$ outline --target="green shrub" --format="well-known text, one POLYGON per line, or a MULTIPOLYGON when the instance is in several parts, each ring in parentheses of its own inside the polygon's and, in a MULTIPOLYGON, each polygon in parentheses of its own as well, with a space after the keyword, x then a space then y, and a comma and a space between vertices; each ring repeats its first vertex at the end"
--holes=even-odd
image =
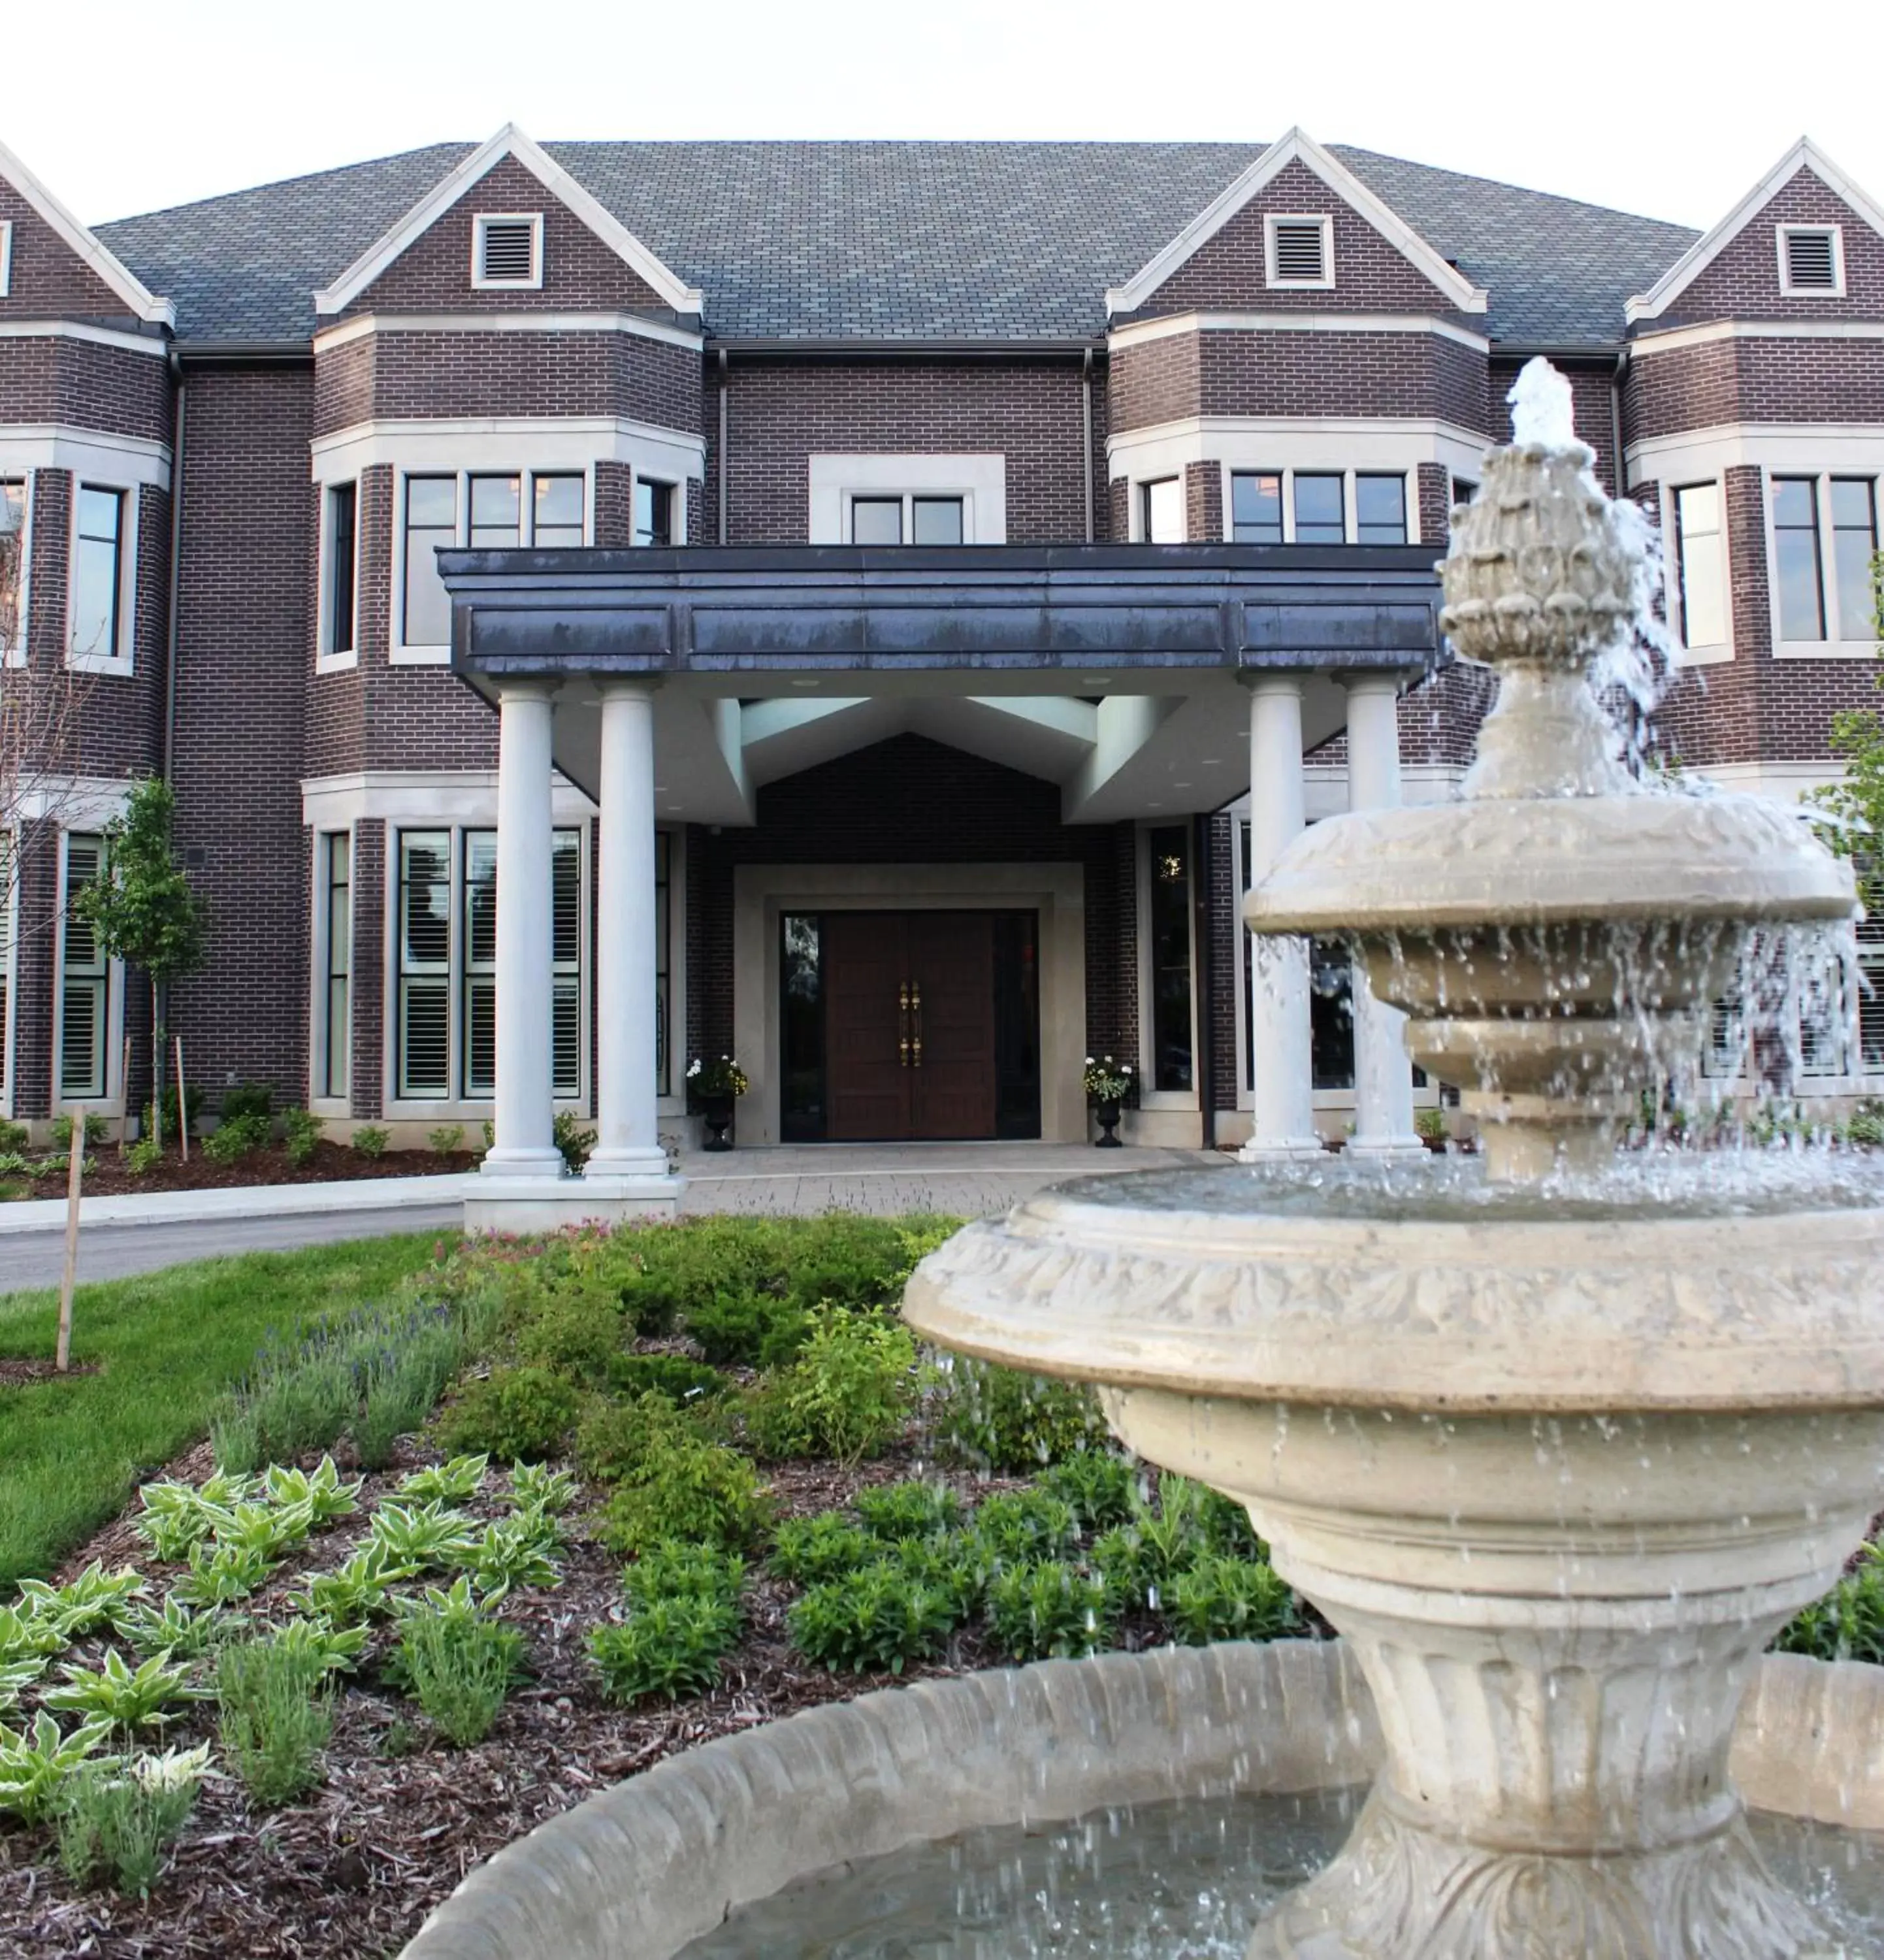
POLYGON ((552 1369, 581 1382, 603 1379, 610 1361, 621 1350, 623 1335, 622 1317, 617 1303, 597 1290, 586 1288, 578 1291, 555 1293, 530 1311, 519 1328, 515 1341, 519 1356, 525 1361, 552 1369))
POLYGON ((24 1154, 30 1146, 30 1131, 25 1124, 0 1118, 0 1150, 10 1154, 24 1154))
POLYGON ((1873 1097, 1860 1102, 1843 1128, 1844 1140, 1851 1144, 1866 1147, 1884 1146, 1884 1102, 1873 1097))
POLYGON ((1095 1395, 1088 1387, 1054 1381, 960 1357, 953 1357, 944 1363, 941 1386, 932 1412, 936 1443, 941 1453, 988 1472, 1019 1475, 1037 1471, 1078 1450, 1103 1447, 1109 1437, 1095 1395))
POLYGON ((32 1175, 33 1168, 30 1160, 23 1153, 14 1151, 0 1151, 0 1178, 32 1175))
POLYGON ((676 1539, 740 1551, 758 1542, 770 1520, 769 1494, 747 1460, 728 1447, 691 1437, 673 1438, 644 1458, 613 1494, 603 1512, 597 1535, 605 1545, 623 1556, 638 1554, 663 1541, 676 1539))
POLYGON ((353 1147, 368 1158, 377 1159, 383 1156, 390 1144, 390 1132, 383 1127, 374 1125, 361 1125, 355 1128, 352 1140, 353 1147))
POLYGON ((1040 1491, 1029 1490, 1001 1494, 984 1500, 973 1516, 972 1536, 991 1558, 1001 1564, 1021 1564, 1058 1558, 1077 1541, 1077 1522, 1071 1509, 1065 1501, 1040 1491))
POLYGON ((1197 1646, 1225 1640, 1268 1640, 1300 1631, 1300 1616, 1291 1589, 1266 1563, 1208 1553, 1173 1579, 1161 1603, 1181 1642, 1197 1646))
MULTIPOLYGON (((84 1118, 84 1140, 87 1150, 107 1141, 110 1129, 109 1118, 94 1112, 88 1112, 84 1118)), ((69 1153, 72 1139, 73 1119, 68 1112, 54 1118, 51 1131, 53 1147, 62 1153, 69 1153)))
POLYGON ((784 1580, 799 1583, 816 1583, 831 1580, 858 1570, 883 1555, 884 1546, 837 1510, 784 1520, 775 1529, 770 1560, 771 1568, 784 1580))
POLYGON ((502 1462, 542 1459, 555 1455, 576 1417, 579 1398, 576 1389, 546 1367, 524 1366, 497 1368, 485 1379, 469 1383, 444 1418, 439 1430, 443 1446, 450 1452, 482 1452, 502 1462))
POLYGON ((224 1164, 236 1163, 266 1147, 272 1138, 272 1122, 266 1114, 247 1114, 224 1118, 216 1129, 202 1141, 201 1147, 205 1156, 212 1162, 224 1164))
POLYGON ((969 1618, 980 1608, 996 1566, 984 1548, 970 1533, 904 1539, 882 1548, 883 1556, 907 1577, 942 1591, 951 1602, 958 1621, 969 1618))
POLYGON ((126 1154, 127 1167, 133 1175, 143 1176, 159 1166, 164 1160, 164 1153, 161 1140, 154 1136, 146 1134, 129 1147, 126 1154))
POLYGON ((1448 1134, 1448 1122, 1446 1112, 1440 1107, 1421 1108, 1415 1113, 1414 1125, 1415 1133, 1423 1139, 1432 1141, 1443 1141, 1448 1134))
POLYGON ((657 1599, 683 1597, 717 1599, 737 1608, 740 1601, 745 1570, 743 1559, 712 1546, 670 1541, 651 1545, 622 1571, 623 1596, 633 1607, 645 1606, 657 1599))
POLYGON ((575 1456, 584 1475, 595 1481, 615 1484, 633 1475, 657 1452, 698 1439, 696 1433, 674 1402, 651 1392, 625 1402, 591 1402, 577 1431, 575 1456))
POLYGON ((304 1109, 291 1106, 281 1112, 285 1153, 291 1162, 299 1166, 310 1161, 322 1138, 323 1127, 320 1119, 304 1109))
POLYGON ((963 1508, 960 1497, 945 1485, 924 1480, 912 1480, 860 1491, 854 1500, 855 1508, 868 1531, 878 1539, 893 1540, 933 1537, 953 1531, 960 1524, 963 1508))
POLYGON ((738 1612, 721 1599, 680 1594, 661 1596, 637 1608, 625 1623, 595 1628, 588 1637, 587 1647, 606 1700, 625 1704, 650 1694, 664 1694, 670 1699, 709 1691, 719 1684, 721 1659, 740 1639, 738 1612))
POLYGON ((409 1613, 403 1620, 399 1645, 401 1665, 415 1698, 434 1728, 453 1745, 463 1747, 479 1742, 489 1732, 521 1666, 524 1640, 518 1632, 490 1618, 425 1608, 409 1613))
POLYGON ((1109 1450, 1082 1448, 1045 1470, 1038 1480, 1038 1488, 1070 1505, 1084 1532, 1101 1532, 1125 1521, 1131 1515, 1138 1485, 1138 1472, 1131 1461, 1109 1450))
POLYGON ((809 1659, 832 1671, 900 1673, 906 1666, 937 1655, 960 1618, 957 1603, 944 1589, 912 1577, 892 1562, 874 1565, 842 1579, 813 1586, 790 1609, 787 1622, 793 1645, 809 1659))
POLYGON ((464 1149, 465 1129, 462 1124, 453 1124, 434 1128, 428 1132, 428 1144, 434 1152, 445 1155, 456 1154, 464 1149))
POLYGON ((769 1378, 747 1404, 747 1433, 760 1455, 769 1457, 828 1456, 848 1464, 880 1452, 904 1428, 915 1402, 916 1355, 914 1339, 900 1324, 875 1314, 821 1306, 810 1315, 804 1344, 794 1362, 769 1378))
POLYGON ((803 1309, 787 1301, 759 1295, 723 1292, 689 1309, 684 1325, 708 1363, 718 1366, 779 1366, 789 1363, 803 1344, 807 1331, 807 1316, 803 1309))
POLYGON ((1001 1650, 1014 1661, 1025 1662, 1050 1657, 1077 1657, 1099 1651, 1106 1644, 1112 1604, 1106 1584, 1063 1561, 1048 1560, 1014 1565, 994 1573, 987 1590, 990 1628, 1001 1650))
POLYGON ((66 1780, 57 1809, 59 1856, 67 1877, 77 1887, 107 1882, 126 1896, 147 1899, 162 1873, 164 1852, 180 1834, 194 1804, 207 1755, 207 1748, 138 1758, 127 1774, 88 1763, 66 1780))
POLYGON ((632 1397, 654 1392, 680 1407, 718 1400, 729 1393, 731 1386, 726 1377, 711 1366, 680 1356, 664 1354, 644 1354, 618 1352, 609 1356, 605 1373, 609 1389, 632 1397))
POLYGON ((315 1787, 320 1780, 320 1756, 333 1732, 331 1698, 321 1688, 326 1670, 317 1656, 279 1639, 263 1639, 224 1646, 218 1653, 216 1683, 222 1755, 242 1780, 255 1803, 272 1809, 315 1787))
POLYGON ((266 1083, 250 1081, 232 1084, 225 1090, 220 1102, 219 1115, 224 1123, 257 1117, 266 1121, 272 1112, 272 1090, 266 1083))
POLYGON ((570 1175, 580 1175, 597 1142, 597 1131, 582 1128, 580 1119, 571 1112, 565 1110, 556 1112, 552 1124, 552 1142, 562 1155, 570 1175))
POLYGON ((1804 1609, 1784 1629, 1772 1643, 1776 1650, 1800 1653, 1824 1660, 1854 1660, 1884 1665, 1884 1541, 1866 1546, 1857 1566, 1824 1598, 1804 1609))

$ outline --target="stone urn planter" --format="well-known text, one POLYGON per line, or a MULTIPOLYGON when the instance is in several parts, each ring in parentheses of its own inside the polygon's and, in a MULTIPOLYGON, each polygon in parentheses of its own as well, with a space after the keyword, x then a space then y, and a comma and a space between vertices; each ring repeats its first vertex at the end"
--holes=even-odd
POLYGON ((700 1109, 706 1132, 702 1148, 711 1152, 730 1151, 734 1147, 729 1134, 734 1118, 734 1099, 729 1093, 705 1096, 700 1099, 700 1109))
POLYGON ((686 1083, 691 1101, 702 1115, 706 1133, 702 1147, 708 1152, 724 1152, 734 1147, 730 1136, 737 1099, 749 1089, 749 1078, 734 1058, 724 1055, 711 1061, 698 1057, 689 1063, 686 1073, 686 1083))
POLYGON ((1101 1133, 1095 1141, 1095 1148, 1119 1148, 1122 1147, 1116 1133, 1122 1115, 1122 1106, 1116 1099, 1101 1101, 1094 1106, 1094 1115, 1101 1133))

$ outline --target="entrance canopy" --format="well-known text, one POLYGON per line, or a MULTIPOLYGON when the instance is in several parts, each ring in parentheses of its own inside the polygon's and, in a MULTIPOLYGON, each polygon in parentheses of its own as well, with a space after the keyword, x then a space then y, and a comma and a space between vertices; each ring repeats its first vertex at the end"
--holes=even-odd
POLYGON ((592 795, 600 780, 601 698, 609 683, 653 682, 657 819, 750 825, 762 784, 904 731, 914 731, 1060 784, 1066 822, 1098 822, 1219 809, 1250 786, 1246 681, 1268 673, 1300 679, 1303 741, 1311 747, 1343 727, 1348 709, 1341 678, 1365 671, 1417 677, 1438 658, 1438 587, 1431 547, 1214 546, 717 548, 441 552, 440 568, 453 601, 453 667, 493 703, 509 688, 552 682, 554 762, 592 795))

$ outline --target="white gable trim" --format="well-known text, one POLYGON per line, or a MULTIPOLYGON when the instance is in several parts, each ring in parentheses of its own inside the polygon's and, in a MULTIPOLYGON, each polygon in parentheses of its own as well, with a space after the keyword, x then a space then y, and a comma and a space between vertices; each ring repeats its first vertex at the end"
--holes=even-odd
POLYGON ((1144 304, 1166 280, 1214 237, 1292 161, 1301 161, 1341 199, 1377 231, 1428 280, 1464 312, 1484 313, 1488 297, 1447 262, 1350 170, 1298 127, 1275 143, 1126 284, 1106 291, 1108 315, 1131 312, 1144 304))
POLYGON ((508 124, 462 162, 329 286, 313 295, 317 315, 331 316, 340 313, 504 158, 514 158, 556 199, 606 244, 677 313, 697 313, 702 310, 702 294, 687 285, 514 124, 508 124))
POLYGON ((1826 155, 1809 137, 1802 137, 1736 205, 1730 212, 1679 257, 1646 294, 1631 298, 1625 304, 1625 319, 1631 324, 1658 317, 1711 266, 1801 169, 1808 169, 1873 229, 1884 235, 1884 209, 1826 155))
MULTIPOLYGON (((60 238, 124 304, 129 312, 151 324, 174 327, 176 311, 171 301, 154 295, 107 247, 63 205, 4 144, 0 144, 0 174, 60 238)), ((29 295, 14 294, 15 298, 24 299, 29 295)))

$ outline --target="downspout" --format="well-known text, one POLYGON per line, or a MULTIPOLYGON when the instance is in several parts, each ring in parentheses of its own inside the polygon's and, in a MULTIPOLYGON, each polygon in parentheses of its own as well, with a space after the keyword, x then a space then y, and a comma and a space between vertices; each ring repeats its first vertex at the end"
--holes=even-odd
POLYGON ((1087 544, 1095 542, 1095 520, 1093 488, 1093 351, 1089 346, 1084 354, 1082 381, 1084 535, 1087 544))
POLYGON ((1618 501, 1628 496, 1626 465, 1624 454, 1621 393, 1628 366, 1628 350, 1625 345, 1618 350, 1612 381, 1611 399, 1612 436, 1615 465, 1614 495, 1618 501))
POLYGON ((169 366, 176 385, 170 492, 172 508, 169 555, 164 714, 161 754, 161 774, 167 781, 172 775, 176 730, 184 450, 186 419, 186 387, 180 358, 173 348, 169 354, 169 366))
POLYGON ((1215 982, 1214 923, 1212 909, 1212 817, 1206 813, 1195 818, 1196 880, 1195 899, 1195 934, 1199 956, 1198 1069, 1195 1073, 1200 1096, 1201 1147, 1207 1151, 1217 1148, 1217 1115, 1214 1099, 1214 1022, 1215 982))
POLYGON ((723 346, 718 351, 719 383, 718 421, 718 543, 724 546, 728 542, 728 486, 729 460, 727 451, 728 416, 728 356, 723 346))

